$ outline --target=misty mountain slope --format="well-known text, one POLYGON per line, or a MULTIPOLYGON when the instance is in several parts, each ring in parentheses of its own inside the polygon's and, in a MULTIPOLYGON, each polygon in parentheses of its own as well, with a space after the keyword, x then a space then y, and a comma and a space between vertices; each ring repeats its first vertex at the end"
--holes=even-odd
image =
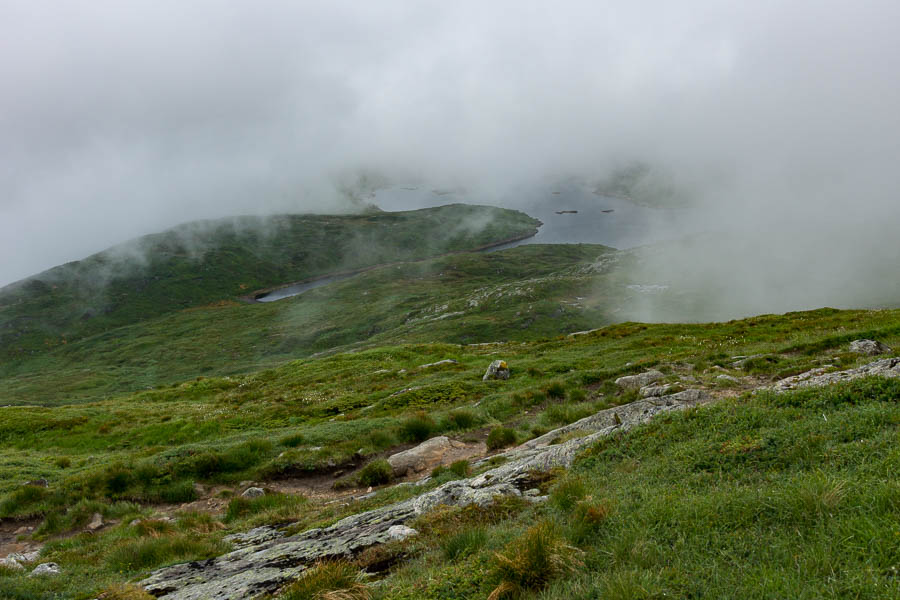
POLYGON ((335 272, 477 248, 495 242, 536 232, 537 221, 518 211, 479 206, 453 205, 414 211, 333 216, 313 215, 284 215, 273 217, 242 217, 190 223, 159 234, 142 237, 81 260, 63 265, 0 289, 0 359, 19 359, 119 326, 131 324, 186 308, 232 299, 252 291, 335 272))
POLYGON ((111 330, 0 367, 0 403, 48 403, 73 402, 172 382, 199 375, 224 375, 244 372, 324 351, 405 341, 467 343, 536 339, 580 330, 619 320, 616 309, 630 293, 616 272, 605 273, 602 266, 621 253, 598 245, 530 245, 493 253, 464 253, 430 260, 382 267, 290 298, 270 303, 223 302, 186 309, 111 330))
MULTIPOLYGON (((662 272, 647 278, 643 260, 650 254, 666 252, 677 245, 667 244, 623 252, 597 245, 528 245, 493 253, 467 253, 380 268, 278 302, 249 304, 223 301, 177 311, 107 331, 0 366, 0 404, 48 404, 82 402, 195 377, 240 374, 324 352, 369 348, 384 344, 444 342, 458 344, 537 340, 625 321, 700 321, 705 314, 728 316, 730 307, 722 305, 709 287, 662 272)), ((894 335, 896 327, 869 331, 868 336, 894 335)))

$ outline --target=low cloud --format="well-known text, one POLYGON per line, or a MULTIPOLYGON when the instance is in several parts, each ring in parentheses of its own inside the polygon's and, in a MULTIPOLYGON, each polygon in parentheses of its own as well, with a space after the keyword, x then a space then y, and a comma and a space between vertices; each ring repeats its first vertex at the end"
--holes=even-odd
POLYGON ((194 219, 229 215, 356 210, 351 191, 361 171, 396 181, 416 180, 470 189, 468 201, 485 203, 529 182, 571 176, 599 182, 614 169, 635 159, 657 166, 704 206, 703 229, 742 234, 727 262, 706 250, 651 266, 650 272, 685 270, 685 279, 704 273, 740 292, 721 301, 763 311, 839 302, 877 303, 892 293, 879 274, 897 254, 900 106, 900 40, 893 29, 900 12, 896 2, 654 2, 376 2, 151 2, 0 0, 0 227, 0 285, 135 236, 194 219), (847 296, 847 281, 881 290, 870 297, 847 296))

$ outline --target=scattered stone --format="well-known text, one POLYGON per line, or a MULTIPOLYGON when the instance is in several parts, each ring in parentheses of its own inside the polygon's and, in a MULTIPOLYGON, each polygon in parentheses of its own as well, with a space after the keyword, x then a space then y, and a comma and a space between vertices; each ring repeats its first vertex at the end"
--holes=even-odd
POLYGON ((508 380, 510 376, 510 370, 505 360, 495 360, 488 367, 483 377, 483 381, 494 380, 508 380))
POLYGON ((24 570, 24 568, 18 561, 11 557, 6 557, 1 559, 0 560, 0 567, 5 567, 5 568, 19 571, 20 570, 24 570))
POLYGON ((893 350, 881 342, 869 339, 861 339, 851 342, 849 349, 850 352, 871 356, 889 353, 893 350))
POLYGON ((101 513, 94 513, 91 520, 86 527, 89 531, 95 531, 99 529, 103 526, 103 519, 101 513))
POLYGON ((28 481, 22 484, 24 486, 33 486, 46 488, 49 484, 48 480, 44 478, 28 481))
POLYGON ((420 389, 421 386, 412 386, 414 387, 405 388, 391 394, 389 397, 393 397, 415 390, 420 389))
POLYGON ((541 494, 540 490, 535 488, 532 488, 525 491, 524 495, 528 497, 533 497, 540 496, 541 494))
POLYGON ((198 483, 194 483, 193 486, 194 493, 199 497, 201 497, 205 495, 206 491, 206 489, 202 484, 198 483))
POLYGON ((392 455, 387 460, 393 469, 396 476, 403 476, 411 472, 417 473, 425 470, 432 466, 441 463, 444 456, 447 452, 455 448, 465 447, 463 443, 452 440, 445 436, 437 436, 426 441, 413 448, 392 455))
POLYGON ((732 376, 725 374, 720 374, 715 378, 717 382, 724 383, 740 383, 740 380, 732 376))
POLYGON ((445 359, 437 362, 420 365, 418 368, 423 369, 429 368, 437 366, 453 364, 458 364, 458 361, 451 359, 445 359))
POLYGON ((7 558, 11 559, 21 564, 30 563, 36 561, 40 554, 41 549, 39 549, 28 552, 22 553, 16 553, 10 554, 7 558))
POLYGON ((263 496, 265 492, 262 488, 258 487, 248 487, 241 495, 242 497, 251 499, 263 496))
POLYGON ((671 384, 665 384, 661 385, 652 385, 641 387, 639 391, 641 398, 659 397, 667 394, 670 389, 675 386, 671 384))
POLYGON ((24 535, 32 532, 34 528, 30 526, 21 526, 15 530, 14 535, 24 535))
POLYGON ((576 338, 589 335, 595 332, 600 330, 598 327, 597 329, 593 329, 575 332, 568 334, 567 337, 572 338, 576 338))
POLYGON ((393 525, 387 529, 387 534, 390 540, 399 541, 418 534, 417 530, 404 525, 393 525))
POLYGON ((28 577, 44 576, 61 574, 60 568, 57 563, 49 562, 40 564, 32 570, 28 577))
POLYGON ((779 392, 809 387, 816 387, 840 382, 849 381, 863 377, 872 376, 879 376, 891 378, 900 378, 900 358, 889 358, 875 361, 864 366, 843 371, 830 372, 825 368, 817 368, 798 375, 783 379, 776 383, 769 389, 779 392))
POLYGON ((632 389, 645 387, 665 377, 659 370, 651 370, 635 375, 619 377, 615 381, 616 385, 624 389, 632 389))

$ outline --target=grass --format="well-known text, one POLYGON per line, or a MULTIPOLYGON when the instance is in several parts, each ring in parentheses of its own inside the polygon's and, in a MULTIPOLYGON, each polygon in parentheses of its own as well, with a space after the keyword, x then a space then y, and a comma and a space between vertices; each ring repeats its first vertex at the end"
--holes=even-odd
POLYGON ((552 485, 550 502, 509 516, 505 520, 477 526, 480 548, 467 555, 447 555, 441 547, 425 553, 392 575, 379 598, 460 598, 488 596, 557 599, 576 597, 645 598, 681 597, 800 598, 850 597, 893 598, 900 592, 895 573, 900 556, 900 490, 892 475, 897 462, 896 431, 900 421, 900 381, 871 378, 818 390, 750 395, 678 413, 669 413, 626 434, 610 437, 592 446, 569 472, 552 485))
POLYGON ((278 595, 279 600, 368 600, 372 597, 369 588, 365 584, 363 575, 358 568, 347 562, 336 561, 320 563, 314 566, 295 582, 287 586, 278 595))
MULTIPOLYGON (((634 398, 611 384, 619 376, 661 367, 670 380, 694 379, 713 385, 722 368, 738 378, 748 372, 731 366, 733 356, 761 354, 780 358, 754 367, 757 382, 841 360, 843 369, 871 359, 846 356, 844 339, 864 332, 900 348, 897 311, 836 311, 830 309, 702 325, 622 323, 574 338, 561 336, 491 346, 407 343, 288 362, 246 375, 194 378, 158 389, 54 408, 20 406, 0 409, 0 514, 5 518, 42 518, 38 538, 64 537, 50 541, 41 560, 60 562, 66 582, 0 573, 0 591, 11 598, 88 598, 174 560, 194 560, 225 551, 222 535, 263 524, 297 522, 295 529, 324 526, 347 514, 409 497, 420 490, 396 487, 343 507, 278 493, 251 500, 234 498, 223 517, 153 523, 148 514, 161 503, 186 502, 195 498, 195 482, 236 488, 239 481, 343 473, 357 477, 359 468, 403 447, 408 422, 427 420, 429 435, 479 436, 478 426, 526 433, 634 398), (514 368, 511 380, 481 382, 484 367, 503 357, 514 368), (86 519, 99 511, 108 525, 100 533, 80 534, 86 519), (440 369, 417 368, 452 357, 457 363, 440 369), (550 387, 558 383, 565 397, 548 398, 550 387), (21 486, 21 482, 46 478, 49 486, 21 486)), ((846 594, 890 598, 900 496, 891 478, 897 459, 898 383, 876 380, 776 396, 761 394, 671 416, 594 446, 570 473, 549 484, 551 502, 492 511, 428 515, 429 523, 413 523, 422 534, 389 556, 404 558, 392 567, 387 583, 370 589, 375 598, 484 598, 504 582, 494 555, 513 560, 515 544, 534 523, 549 521, 586 567, 540 583, 541 592, 520 583, 506 591, 547 598, 636 595, 825 597, 846 594), (446 553, 441 545, 455 535, 478 530, 446 553)), ((464 475, 463 464, 448 466, 430 485, 464 475)), ((400 558, 371 557, 379 565, 400 558)))
MULTIPOLYGON (((63 265, 0 289, 0 378, 16 380, 5 384, 10 402, 58 402, 100 394, 134 390, 203 374, 226 374, 265 363, 256 348, 260 339, 273 338, 268 352, 274 362, 296 354, 298 346, 317 346, 308 353, 356 340, 361 333, 373 334, 372 325, 358 318, 337 336, 312 313, 284 315, 284 303, 251 306, 236 300, 256 290, 329 274, 468 250, 536 231, 536 220, 516 211, 467 205, 452 205, 415 211, 338 216, 285 215, 266 218, 242 217, 187 224, 166 232, 140 238, 76 262, 63 265), (39 376, 47 369, 55 370, 54 378, 39 376), (467 228, 458 226, 462 222, 477 224, 467 228)), ((292 314, 298 304, 288 302, 292 314)), ((404 268, 417 270, 414 262, 404 268)))
POLYGON ((490 450, 498 450, 515 444, 517 440, 517 435, 513 429, 506 427, 495 427, 490 432, 486 441, 487 448, 490 450))

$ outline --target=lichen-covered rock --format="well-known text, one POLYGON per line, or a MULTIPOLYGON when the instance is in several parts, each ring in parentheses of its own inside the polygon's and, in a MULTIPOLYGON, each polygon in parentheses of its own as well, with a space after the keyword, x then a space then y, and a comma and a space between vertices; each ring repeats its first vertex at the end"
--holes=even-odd
POLYGON ((510 376, 510 370, 505 360, 495 360, 488 367, 483 377, 483 381, 494 380, 508 380, 510 376))
MULTIPOLYGON (((167 567, 157 570, 141 583, 148 592, 166 600, 248 600, 273 592, 286 583, 300 576, 307 567, 317 561, 351 556, 371 546, 394 540, 405 524, 439 505, 489 505, 499 496, 523 496, 522 490, 532 490, 532 472, 570 466, 582 448, 615 431, 623 431, 647 421, 658 413, 693 406, 708 399, 707 393, 697 390, 689 390, 673 395, 643 400, 603 411, 569 426, 557 430, 504 453, 505 463, 472 478, 451 481, 411 499, 346 517, 328 527, 309 530, 289 537, 274 527, 260 527, 243 534, 227 536, 238 549, 213 559, 167 567), (553 446, 548 440, 565 433, 570 427, 594 432, 553 446)), ((527 495, 530 501, 542 501, 546 497, 527 495)))
POLYGON ((893 350, 881 342, 869 339, 861 339, 850 342, 849 351, 852 352, 872 356, 889 353, 893 350))
POLYGON ((828 368, 817 368, 798 375, 783 379, 773 385, 770 389, 777 392, 781 392, 808 387, 814 387, 857 379, 862 377, 873 376, 881 376, 891 378, 900 377, 900 358, 889 358, 875 361, 861 367, 842 371, 828 372, 828 368))
POLYGON ((419 533, 416 529, 403 525, 395 525, 388 528, 387 534, 392 541, 401 541, 409 537, 417 535, 419 533))
POLYGON ((672 384, 664 384, 662 385, 649 385, 640 388, 639 393, 642 398, 665 396, 673 386, 672 384))
POLYGON ((440 463, 447 452, 455 448, 464 447, 463 443, 452 440, 445 436, 437 436, 426 441, 413 448, 392 455, 387 460, 393 469, 396 476, 403 476, 411 472, 415 473, 423 471, 440 463))
POLYGON ((4 558, 0 558, 0 566, 5 568, 19 571, 24 570, 24 566, 18 561, 11 557, 6 557, 4 558))
POLYGON ((60 568, 57 563, 50 562, 46 563, 42 563, 35 567, 29 575, 29 577, 33 577, 55 575, 60 574, 60 568))
POLYGON ((615 381, 616 385, 624 389, 635 389, 647 386, 665 377, 661 371, 651 369, 643 373, 635 375, 619 377, 615 381))
POLYGON ((91 520, 86 527, 89 531, 95 531, 99 529, 103 526, 103 519, 101 513, 94 513, 91 520))
POLYGON ((265 495, 265 491, 259 487, 248 487, 241 495, 242 497, 250 499, 260 497, 265 495))

